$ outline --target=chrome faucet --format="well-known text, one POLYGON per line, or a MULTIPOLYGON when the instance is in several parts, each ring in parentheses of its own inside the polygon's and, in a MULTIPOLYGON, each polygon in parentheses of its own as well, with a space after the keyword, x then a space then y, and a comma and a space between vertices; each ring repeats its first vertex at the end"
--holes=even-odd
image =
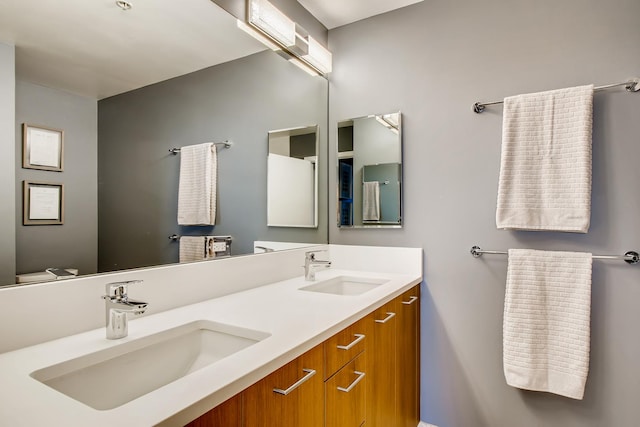
POLYGON ((119 339, 128 336, 128 314, 139 315, 145 312, 148 304, 144 302, 130 300, 127 293, 128 289, 128 285, 143 282, 140 280, 127 281, 110 283, 106 285, 106 295, 102 296, 105 301, 106 315, 106 339, 119 339))
POLYGON ((305 252, 305 280, 310 281, 315 281, 316 268, 329 268, 331 265, 331 261, 316 260, 315 255, 318 252, 326 252, 322 250, 317 251, 313 251, 305 252))

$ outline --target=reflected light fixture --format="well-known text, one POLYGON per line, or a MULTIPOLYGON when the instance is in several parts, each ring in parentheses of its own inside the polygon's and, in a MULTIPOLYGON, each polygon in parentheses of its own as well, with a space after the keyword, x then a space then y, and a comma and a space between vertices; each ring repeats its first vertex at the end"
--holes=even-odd
MULTIPOLYGON (((290 61, 308 72, 310 67, 315 74, 326 75, 332 71, 332 54, 316 40, 302 27, 289 18, 267 0, 247 0, 247 21, 250 27, 255 29, 279 46, 284 53, 290 56, 290 61)), ((276 50, 265 41, 253 35, 257 39, 268 45, 272 50, 276 50)))
POLYGON ((399 135, 399 125, 398 116, 395 112, 394 114, 376 115, 375 118, 378 122, 384 126, 392 132, 399 135))

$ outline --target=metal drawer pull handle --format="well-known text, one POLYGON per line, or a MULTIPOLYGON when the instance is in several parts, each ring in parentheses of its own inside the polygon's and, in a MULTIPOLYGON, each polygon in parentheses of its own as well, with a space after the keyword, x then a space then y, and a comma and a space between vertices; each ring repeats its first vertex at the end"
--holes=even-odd
POLYGON ((297 388, 316 374, 316 370, 310 369, 302 369, 306 374, 305 376, 296 382, 288 388, 284 390, 276 388, 273 389, 274 392, 285 396, 289 394, 297 388))
POLYGON ((357 338, 354 341, 347 345, 346 346, 342 345, 338 345, 337 348, 343 350, 349 350, 364 339, 366 335, 360 334, 355 334, 353 335, 357 338))
POLYGON ((338 390, 344 392, 348 393, 349 392, 364 378, 365 374, 364 372, 356 371, 354 371, 354 373, 359 376, 346 388, 341 387, 337 387, 338 390))
POLYGON ((391 312, 387 312, 387 317, 384 319, 380 320, 376 319, 375 322, 380 323, 385 323, 387 322, 396 315, 395 313, 391 312))
POLYGON ((410 301, 402 301, 402 304, 409 305, 410 305, 416 301, 417 299, 418 301, 418 297, 414 296, 411 296, 409 300, 410 301))

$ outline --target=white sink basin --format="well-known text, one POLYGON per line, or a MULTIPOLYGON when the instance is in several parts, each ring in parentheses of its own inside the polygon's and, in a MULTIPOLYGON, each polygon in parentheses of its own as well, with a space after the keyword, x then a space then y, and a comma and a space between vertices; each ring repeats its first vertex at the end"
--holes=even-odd
POLYGON ((98 410, 106 410, 115 408, 250 346, 270 336, 266 333, 208 321, 196 321, 181 326, 93 353, 36 371, 31 374, 33 378, 72 398, 98 410))
POLYGON ((385 279, 370 278, 349 276, 339 276, 334 278, 323 281, 304 287, 300 288, 300 290, 349 296, 359 295, 374 289, 390 280, 385 279))

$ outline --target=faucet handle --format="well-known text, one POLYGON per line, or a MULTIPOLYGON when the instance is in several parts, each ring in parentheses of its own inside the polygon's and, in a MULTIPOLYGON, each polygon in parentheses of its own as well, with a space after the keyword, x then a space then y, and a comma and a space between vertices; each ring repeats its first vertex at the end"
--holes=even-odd
POLYGON ((327 250, 326 249, 322 249, 320 250, 314 250, 305 252, 305 258, 313 261, 314 259, 315 261, 315 254, 318 253, 323 252, 327 252, 327 250))
POLYGON ((105 289, 106 294, 103 298, 114 298, 119 299, 127 297, 128 285, 133 284, 142 283, 142 280, 130 280, 128 281, 113 282, 106 284, 105 289))

